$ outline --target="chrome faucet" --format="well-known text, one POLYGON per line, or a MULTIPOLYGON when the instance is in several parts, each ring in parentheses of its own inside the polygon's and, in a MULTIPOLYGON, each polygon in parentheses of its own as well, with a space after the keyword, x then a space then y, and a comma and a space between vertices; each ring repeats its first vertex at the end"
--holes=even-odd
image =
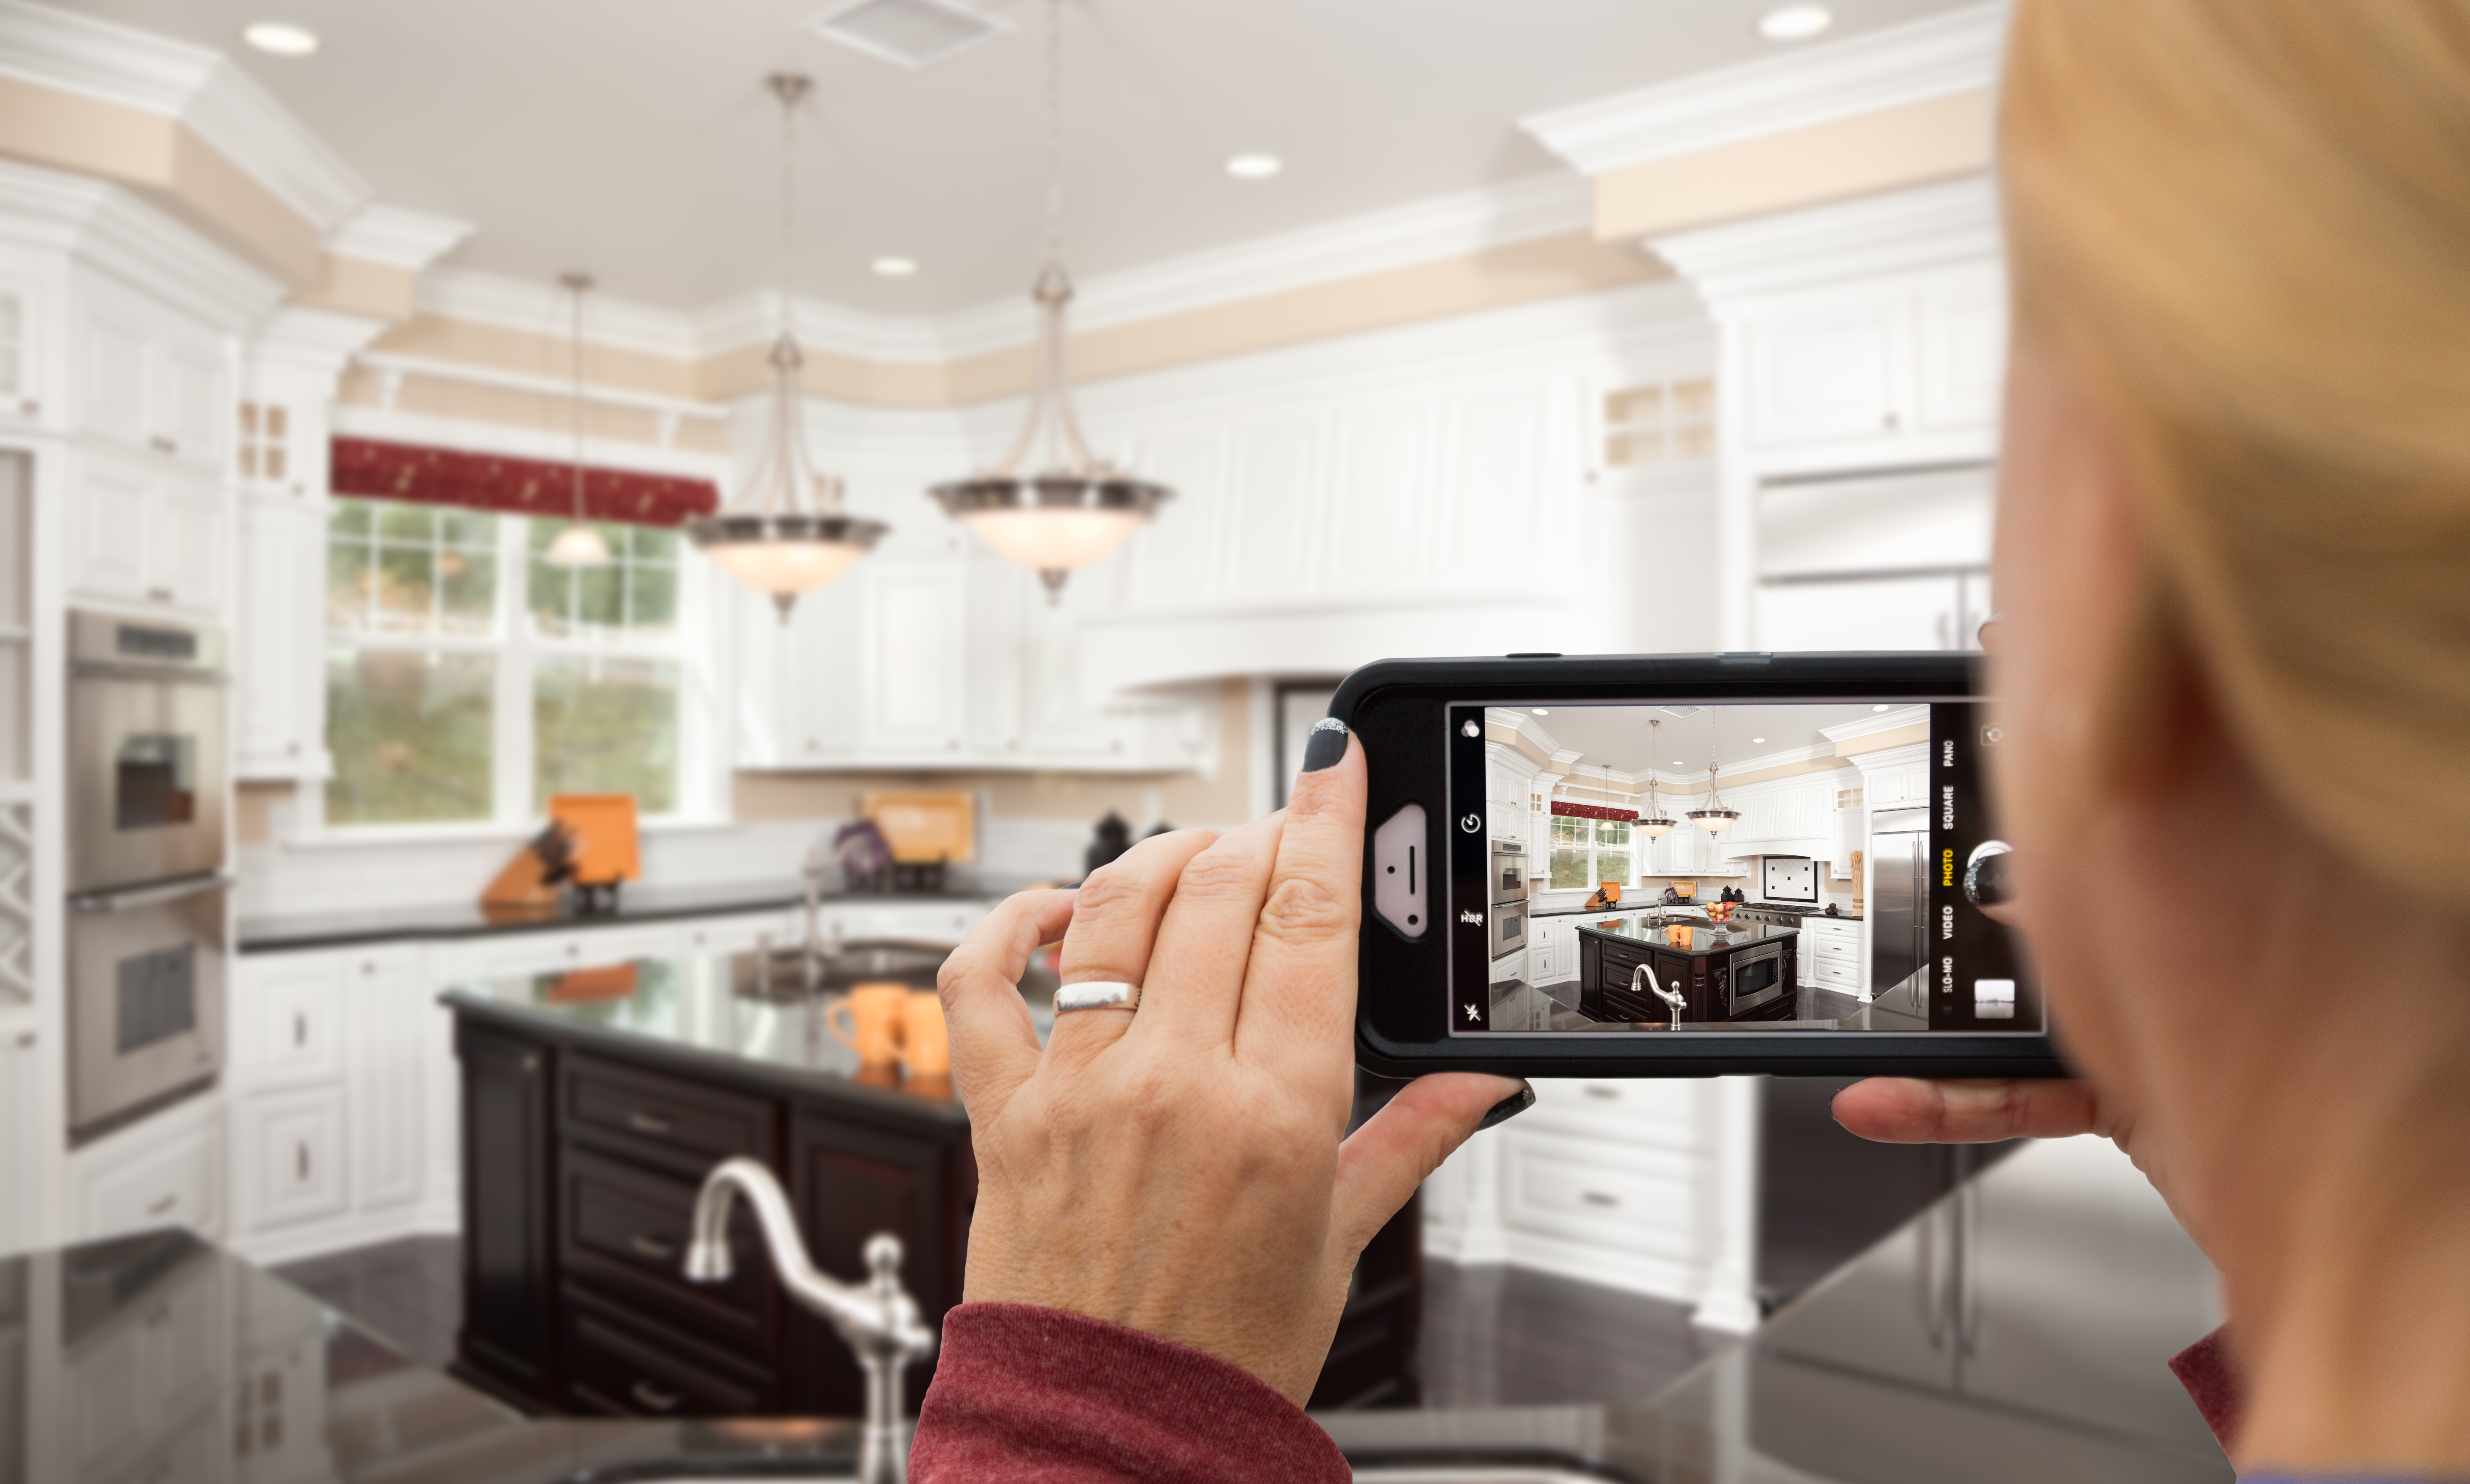
POLYGON ((1634 995, 1641 986, 1641 982, 1672 1010, 1672 1025, 1677 1028, 1686 1014, 1687 999, 1676 989, 1668 989, 1656 980, 1649 965, 1642 963, 1634 967, 1631 991, 1634 995))
POLYGON ((938 1337, 921 1323, 918 1306, 897 1281, 903 1249, 897 1236, 879 1232, 868 1240, 864 1254, 871 1277, 863 1284, 844 1283, 819 1271, 811 1262, 782 1189, 769 1169, 750 1158, 733 1157, 713 1168, 703 1184, 693 1213, 692 1239, 685 1260, 685 1277, 694 1283, 724 1283, 734 1273, 728 1228, 734 1196, 742 1194, 752 1207, 780 1278, 797 1303, 828 1321, 856 1356, 866 1376, 866 1407, 857 1474, 858 1484, 901 1484, 906 1474, 906 1448, 901 1436, 903 1368, 934 1354, 938 1337))

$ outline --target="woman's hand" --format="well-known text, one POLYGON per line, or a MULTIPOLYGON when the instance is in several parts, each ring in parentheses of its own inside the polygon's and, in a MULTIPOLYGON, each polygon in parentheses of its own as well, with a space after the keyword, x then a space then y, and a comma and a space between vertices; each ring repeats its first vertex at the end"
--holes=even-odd
POLYGON ((2091 1133, 2110 1140, 2153 1184, 2182 1227, 2202 1247, 2203 1236, 2191 1225, 2172 1185, 2169 1162, 2147 1142, 2138 1144, 2133 1117, 2106 1100, 2090 1081, 2068 1079, 1929 1079, 1874 1077, 1841 1090, 1832 1101, 1832 1115, 1850 1133, 1877 1142, 1960 1144, 1995 1142, 2016 1138, 2062 1138, 2091 1133))
POLYGON ((981 1185, 968 1245, 966 1299, 1068 1309, 1180 1341, 1247 1368, 1299 1403, 1318 1377, 1361 1248, 1498 1103, 1531 1095, 1519 1081, 1470 1073, 1418 1078, 1349 1138, 1364 777, 1362 749, 1340 730, 1317 735, 1286 811, 1223 836, 1196 829, 1146 840, 1073 892, 1026 893, 1003 904, 949 958, 940 977, 959 1086, 971 1117, 981 1185), (1060 1015, 1042 1053, 1016 984, 1034 949, 1060 936, 1062 982, 1117 981, 1143 986, 1137 1009, 1086 1009, 1060 1015))

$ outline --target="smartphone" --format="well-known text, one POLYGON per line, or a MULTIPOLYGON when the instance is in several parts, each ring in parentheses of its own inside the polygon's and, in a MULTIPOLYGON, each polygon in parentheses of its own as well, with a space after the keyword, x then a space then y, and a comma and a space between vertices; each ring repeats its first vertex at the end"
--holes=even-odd
POLYGON ((2064 1076, 2042 994, 2003 918, 2005 866, 1984 769, 1999 744, 1975 657, 1953 653, 1471 658, 1378 661, 1347 677, 1331 707, 1363 742, 1369 768, 1357 1025, 1359 1061, 1393 1078, 1445 1069, 1596 1078, 1746 1075, 2064 1076))

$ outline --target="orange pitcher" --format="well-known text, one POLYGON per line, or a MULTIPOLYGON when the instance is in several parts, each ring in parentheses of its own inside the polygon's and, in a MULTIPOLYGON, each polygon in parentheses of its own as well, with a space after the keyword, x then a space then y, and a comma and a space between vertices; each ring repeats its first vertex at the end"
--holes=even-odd
POLYGON ((890 981, 855 985, 846 999, 829 1005, 826 1011, 827 1025, 834 1038, 856 1052, 862 1064, 869 1066, 889 1066, 900 1059, 900 1045, 905 1009, 910 992, 906 985, 890 981))

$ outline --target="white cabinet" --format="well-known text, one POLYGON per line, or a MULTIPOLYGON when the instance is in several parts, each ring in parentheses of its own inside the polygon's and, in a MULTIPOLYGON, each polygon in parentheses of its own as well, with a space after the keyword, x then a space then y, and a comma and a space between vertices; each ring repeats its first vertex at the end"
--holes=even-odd
POLYGON ((326 777, 331 770, 324 743, 324 668, 317 655, 324 634, 326 507, 322 501, 298 497, 251 494, 242 499, 234 662, 238 776, 244 779, 295 779, 326 777))
POLYGON ((42 1167, 36 1142, 37 1047, 40 1043, 33 1031, 0 1032, 0 1258, 38 1245, 45 1234, 36 1228, 46 1204, 35 1183, 42 1167))
POLYGON ((68 1162, 75 1240, 89 1241, 152 1228, 182 1225, 211 1237, 221 1235, 223 1210, 223 1127, 220 1099, 203 1095, 77 1150, 68 1162))
POLYGON ((1825 776, 1804 778, 1791 778, 1726 789, 1725 801, 1741 816, 1717 843, 1718 855, 1729 865, 1735 858, 1729 853, 1748 845, 1773 841, 1788 842, 1800 848, 1791 853, 1802 853, 1825 837, 1831 815, 1835 783, 1832 777, 1825 776))
POLYGON ((435 1005, 417 956, 405 951, 356 954, 340 975, 351 1010, 347 1068, 350 1199, 353 1211, 364 1215, 408 1207, 424 1195, 426 1054, 438 1040, 431 1032, 447 1012, 435 1005))
POLYGON ((0 273, 0 425, 41 419, 46 406, 46 312, 48 296, 35 280, 0 273))
POLYGON ((1994 449, 2004 365, 2007 316, 2004 273, 1995 262, 1980 262, 1779 296, 1741 314, 1742 442, 1761 468, 1863 467, 1955 456, 1983 456, 1994 449))
POLYGON ((1990 574, 1982 571, 1902 577, 1852 576, 1761 583, 1756 591, 1754 618, 1758 648, 1773 651, 1914 650, 1938 651, 1977 649, 1979 628, 1992 614, 1990 574))
POLYGON ((1899 750, 1899 754, 1909 750, 1915 754, 1908 761, 1901 758, 1875 769, 1864 768, 1867 804, 1873 813, 1881 809, 1922 807, 1930 801, 1929 773, 1924 749, 1899 750))
POLYGON ((233 1109, 235 1201, 244 1236, 254 1236, 274 1228, 342 1214, 348 1199, 345 1164, 346 1092, 340 1085, 257 1094, 238 1100, 233 1109))
POLYGON ((169 309, 100 281, 88 280, 79 293, 72 347, 78 357, 76 424, 83 430, 165 456, 212 475, 223 472, 232 407, 229 348, 224 337, 169 309))
POLYGON ((343 1077, 346 1028, 343 1022, 345 986, 330 960, 273 958, 243 978, 232 1006, 234 1054, 230 1073, 234 1088, 285 1088, 308 1083, 338 1082, 343 1077))
POLYGON ((223 491, 209 483, 136 459, 89 452, 80 456, 70 500, 69 586, 77 595, 131 603, 161 604, 211 614, 220 613, 226 597, 228 502, 223 491))
POLYGON ((967 599, 966 568, 959 560, 879 558, 862 579, 868 610, 859 637, 862 642, 860 736, 864 752, 874 757, 914 757, 941 760, 959 753, 964 745, 967 673, 963 638, 967 599))
POLYGON ((1797 967, 1799 984, 1858 994, 1864 986, 1859 921, 1811 916, 1802 919, 1797 967))

